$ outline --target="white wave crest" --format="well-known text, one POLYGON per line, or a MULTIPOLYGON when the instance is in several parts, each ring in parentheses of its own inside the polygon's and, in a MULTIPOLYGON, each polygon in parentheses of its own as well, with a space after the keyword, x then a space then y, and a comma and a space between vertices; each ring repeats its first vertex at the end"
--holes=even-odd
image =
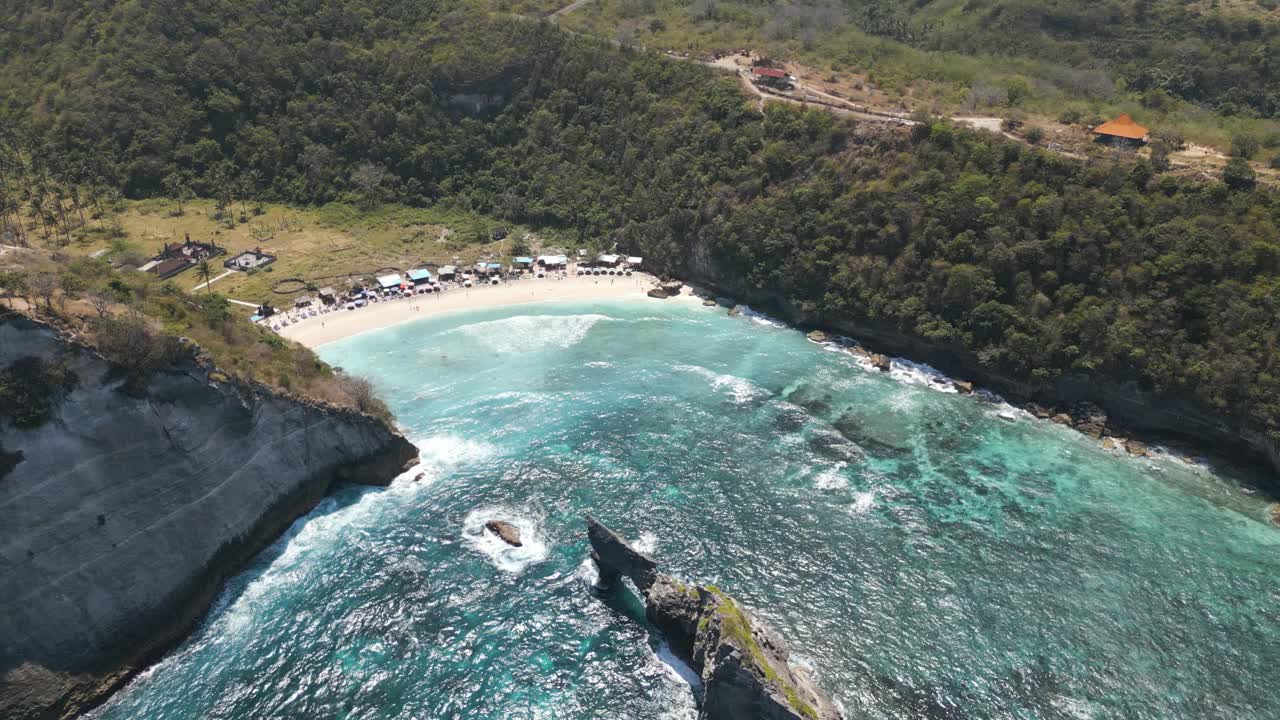
POLYGON ((411 482, 421 474, 422 480, 431 481, 461 466, 483 461, 491 457, 496 453, 496 449, 487 443, 448 435, 440 435, 421 439, 413 439, 419 450, 419 464, 400 476, 394 484, 403 484, 402 478, 407 478, 411 482))
POLYGON ((761 325, 777 328, 786 328, 789 326, 785 322, 758 312, 746 305, 740 305, 734 306, 741 316, 761 325))
POLYGON ((492 506, 474 509, 464 518, 462 537, 464 544, 486 556, 496 567, 505 572, 519 574, 531 565, 545 560, 550 551, 543 538, 540 520, 530 512, 506 507, 492 506), (483 527, 489 520, 500 520, 513 524, 519 531, 522 545, 518 547, 511 546, 483 527))
POLYGON ((873 491, 863 491, 855 494, 854 498, 854 502, 850 509, 851 513, 860 515, 868 513, 875 507, 876 493, 873 491))
POLYGON ((460 334, 479 343, 497 354, 520 354, 555 348, 566 349, 579 343, 598 322, 611 320, 607 316, 596 314, 579 315, 524 315, 469 324, 440 333, 442 337, 454 334, 460 334))
POLYGON ((848 479, 841 473, 847 464, 842 462, 836 466, 820 473, 816 478, 814 482, 815 487, 820 490, 837 490, 842 489, 848 486, 848 479))
POLYGON ((749 380, 734 375, 717 373, 704 367, 681 364, 673 366, 673 369, 696 374, 708 379, 713 389, 724 391, 738 404, 744 404, 759 399, 770 396, 770 392, 757 386, 749 380))

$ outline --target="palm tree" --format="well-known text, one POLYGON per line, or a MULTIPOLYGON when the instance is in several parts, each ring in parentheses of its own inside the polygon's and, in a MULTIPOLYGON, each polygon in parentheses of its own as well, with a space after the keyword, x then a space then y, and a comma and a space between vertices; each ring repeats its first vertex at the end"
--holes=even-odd
POLYGON ((204 281, 206 292, 211 292, 210 287, 211 278, 213 272, 207 260, 202 260, 198 263, 196 271, 198 278, 204 281))

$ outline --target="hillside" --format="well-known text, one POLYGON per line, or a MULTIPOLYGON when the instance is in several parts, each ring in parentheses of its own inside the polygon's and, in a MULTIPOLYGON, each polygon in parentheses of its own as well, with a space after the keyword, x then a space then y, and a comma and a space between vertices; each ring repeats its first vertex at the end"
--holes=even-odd
POLYGON ((1231 422, 1280 439, 1280 383, 1276 373, 1280 285, 1280 200, 1237 164, 1220 178, 1190 182, 1124 156, 1083 163, 935 119, 906 130, 863 124, 777 102, 754 110, 731 81, 705 68, 559 31, 548 24, 449 6, 388 2, 295 2, 264 4, 227 0, 197 6, 125 2, 18 10, 25 37, 7 47, 0 83, 5 116, 20 129, 6 144, 7 219, 29 242, 76 247, 74 195, 143 197, 193 193, 226 204, 245 197, 300 204, 345 200, 371 208, 387 202, 463 210, 645 255, 662 271, 681 275, 708 254, 740 282, 812 313, 887 326, 942 347, 959 348, 1036 395, 1067 373, 1138 383, 1145 391, 1186 397, 1231 422))
POLYGON ((927 109, 958 114, 982 113, 1000 116, 1018 109, 1050 119, 1131 113, 1153 127, 1177 130, 1192 140, 1232 152, 1237 138, 1264 164, 1280 150, 1280 97, 1273 81, 1279 72, 1280 12, 1269 0, 1219 3, 1145 0, 1075 3, 1050 0, 927 0, 904 4, 885 0, 797 1, 764 4, 734 0, 679 2, 672 0, 596 0, 558 20, 566 27, 639 45, 702 54, 746 47, 775 60, 802 63, 815 78, 832 79, 848 93, 890 109, 927 109))

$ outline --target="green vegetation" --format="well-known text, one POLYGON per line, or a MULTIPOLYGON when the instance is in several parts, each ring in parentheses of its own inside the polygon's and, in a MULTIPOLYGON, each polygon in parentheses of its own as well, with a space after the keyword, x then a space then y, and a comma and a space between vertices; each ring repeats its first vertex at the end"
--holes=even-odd
MULTIPOLYGON (((435 207, 552 232, 568 240, 642 254, 658 272, 688 273, 692 260, 715 265, 740 288, 761 290, 817 317, 888 327, 975 354, 986 369, 1042 390, 1068 372, 1137 383, 1145 388, 1193 398, 1206 408, 1280 438, 1280 200, 1236 163, 1219 179, 1189 180, 1162 173, 1164 166, 1123 155, 1087 163, 930 120, 908 131, 854 123, 777 102, 758 112, 747 104, 733 81, 706 69, 505 16, 394 0, 260 3, 226 0, 189 7, 164 1, 57 6, 63 32, 34 29, 4 50, 0 94, 11 133, 0 155, 11 197, 44 181, 67 198, 80 180, 132 197, 166 194, 165 178, 180 172, 198 194, 224 207, 266 202, 313 204, 341 200, 321 213, 406 213, 435 207)), ((234 346, 230 369, 283 385, 325 375, 288 366, 264 338, 245 335, 234 346)), ((182 327, 201 315, 202 299, 179 294, 152 314, 182 327)), ((45 241, 57 247, 77 207, 68 199, 44 214, 58 218, 45 241)), ((5 221, 36 229, 29 207, 5 221)))
MULTIPOLYGON (((171 282, 163 282, 146 273, 113 271, 104 260, 87 258, 44 259, 35 256, 4 275, 11 278, 53 279, 49 302, 19 291, 16 297, 25 301, 29 312, 54 325, 72 330, 123 371, 126 393, 144 394, 150 374, 192 356, 191 340, 217 365, 218 379, 262 384, 281 392, 353 408, 387 419, 390 411, 375 397, 367 380, 342 374, 318 359, 312 352, 248 321, 217 292, 186 293, 171 282)), ((75 379, 60 364, 26 364, 0 371, 0 414, 16 417, 21 428, 42 423, 59 394, 72 387, 75 379)))
POLYGON ((1003 107, 1019 107, 1055 118, 1067 108, 1085 117, 1129 112, 1152 127, 1176 126, 1193 139, 1227 148, 1233 134, 1251 134, 1260 139, 1280 131, 1280 85, 1280 11, 1246 0, 1221 9, 1216 3, 1175 0, 1109 0, 1105 2, 1062 3, 1051 0, 922 0, 906 3, 889 0, 786 0, 769 4, 742 0, 596 0, 561 20, 566 27, 647 46, 697 52, 752 48, 778 59, 797 60, 833 77, 854 75, 860 88, 864 83, 887 92, 886 102, 912 108, 999 114, 1003 107))
MULTIPOLYGON (((710 585, 705 587, 714 597, 714 605, 712 611, 718 619, 720 632, 732 639, 734 643, 745 652, 755 666, 759 668, 762 676, 782 689, 791 707, 806 717, 817 719, 816 710, 801 698, 793 685, 775 671, 753 634, 751 620, 731 598, 716 586, 710 585)), ((699 621, 698 632, 701 637, 709 625, 711 614, 706 612, 699 621)))

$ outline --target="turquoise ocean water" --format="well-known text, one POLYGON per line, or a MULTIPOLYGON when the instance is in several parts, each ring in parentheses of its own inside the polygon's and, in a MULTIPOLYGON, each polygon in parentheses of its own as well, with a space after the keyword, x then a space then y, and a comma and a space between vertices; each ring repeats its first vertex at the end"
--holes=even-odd
POLYGON ((635 597, 595 598, 585 589, 591 575, 581 517, 589 512, 631 537, 679 576, 721 585, 788 636, 852 718, 1280 718, 1280 531, 1266 524, 1266 501, 1227 477, 1169 457, 1142 460, 1113 456, 1073 431, 1025 417, 1001 419, 1007 407, 941 391, 924 370, 896 369, 891 377, 862 368, 849 356, 806 341, 801 333, 717 308, 635 301, 525 306, 431 318, 322 347, 325 360, 372 378, 422 453, 423 465, 386 489, 344 488, 303 519, 230 584, 196 634, 96 713, 100 719, 399 718, 685 718, 694 716, 694 686, 647 627, 635 597), (510 549, 480 531, 491 517, 514 521, 529 539, 524 548, 510 549))

